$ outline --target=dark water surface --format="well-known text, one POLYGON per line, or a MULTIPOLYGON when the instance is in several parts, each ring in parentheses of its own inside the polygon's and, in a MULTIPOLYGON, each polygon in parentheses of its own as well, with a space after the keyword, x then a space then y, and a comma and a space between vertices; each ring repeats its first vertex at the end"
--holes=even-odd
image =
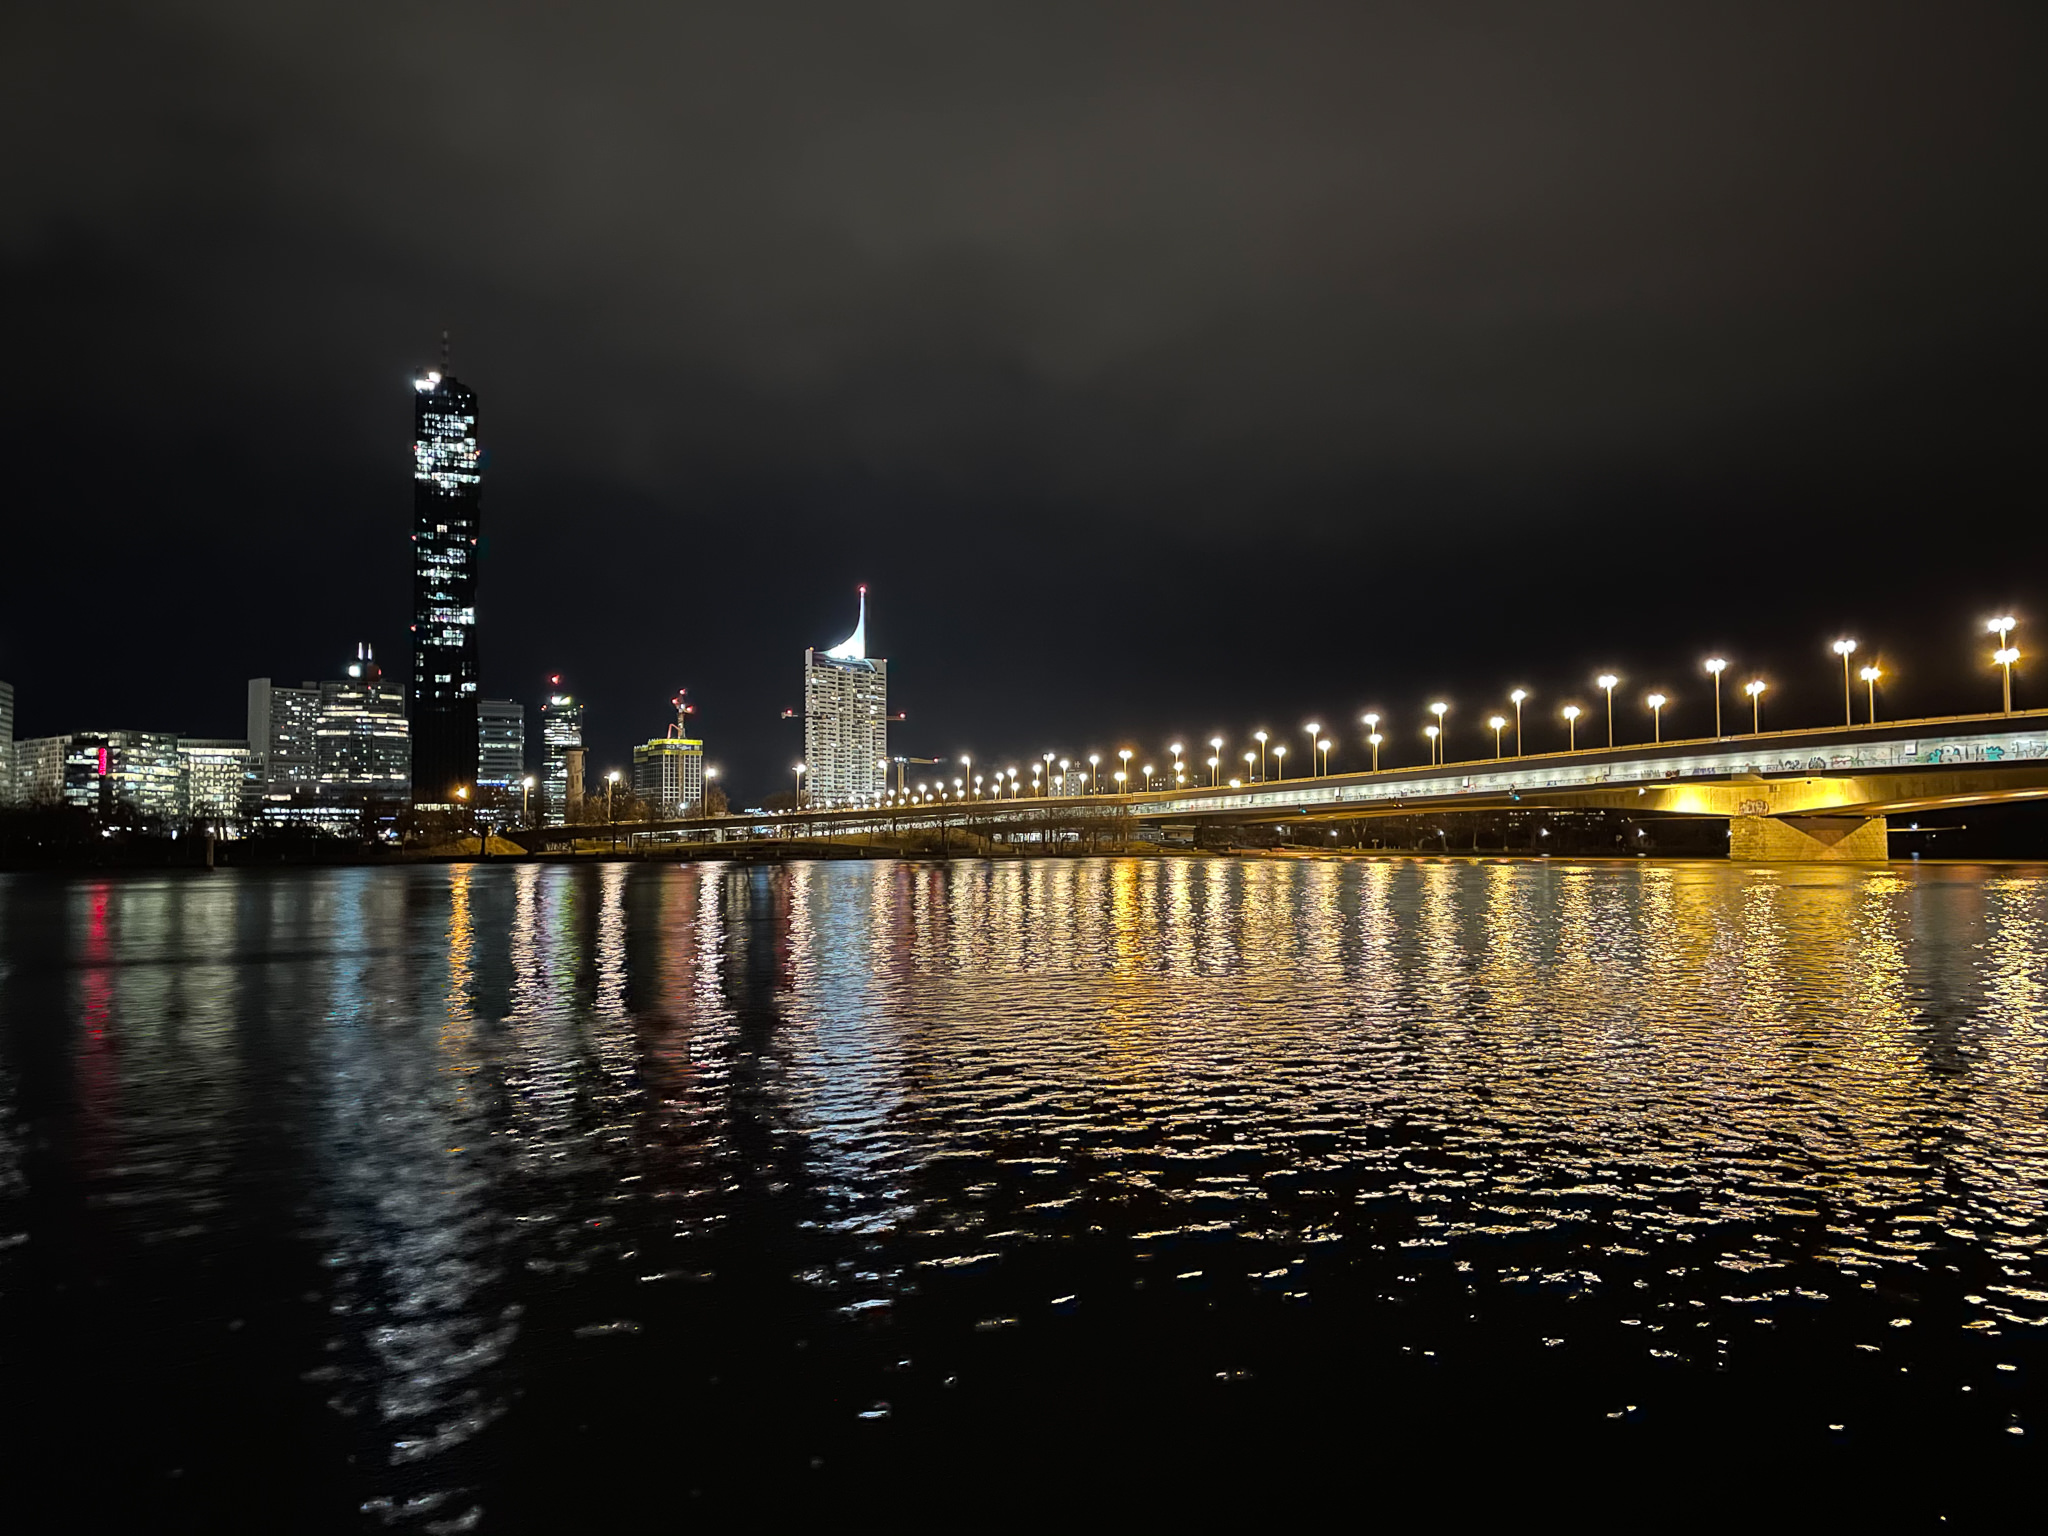
POLYGON ((900 1518, 991 1526, 1149 1522, 1173 1514, 1451 1521, 1476 1512, 1670 1524, 1702 1512, 1764 1525, 1853 1508, 1903 1525, 1981 1519, 2018 1492, 2037 1511, 2048 1322, 2048 869, 2026 866, 1799 868, 1502 861, 1133 862, 499 867, 0 879, 0 1336, 13 1510, 61 1509, 47 1528, 434 1530, 671 1528, 806 1509, 858 1527, 900 1518))

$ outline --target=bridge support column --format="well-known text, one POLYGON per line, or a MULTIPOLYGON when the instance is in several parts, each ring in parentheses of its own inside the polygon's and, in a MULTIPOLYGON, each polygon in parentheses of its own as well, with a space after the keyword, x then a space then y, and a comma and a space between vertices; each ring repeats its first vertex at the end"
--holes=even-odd
POLYGON ((1730 858, 1738 861, 1761 862, 1820 861, 1851 862, 1878 862, 1888 858, 1887 822, 1885 817, 1814 815, 1780 817, 1739 816, 1730 818, 1730 858))

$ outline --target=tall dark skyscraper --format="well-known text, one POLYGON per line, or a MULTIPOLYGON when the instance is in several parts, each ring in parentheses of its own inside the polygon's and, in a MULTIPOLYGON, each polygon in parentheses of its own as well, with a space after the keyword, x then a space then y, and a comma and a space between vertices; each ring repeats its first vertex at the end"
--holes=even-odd
POLYGON ((458 786, 473 791, 477 776, 479 681, 476 623, 480 482, 476 399, 451 373, 426 372, 416 380, 415 419, 413 660, 407 700, 412 742, 412 796, 416 805, 455 805, 458 786))

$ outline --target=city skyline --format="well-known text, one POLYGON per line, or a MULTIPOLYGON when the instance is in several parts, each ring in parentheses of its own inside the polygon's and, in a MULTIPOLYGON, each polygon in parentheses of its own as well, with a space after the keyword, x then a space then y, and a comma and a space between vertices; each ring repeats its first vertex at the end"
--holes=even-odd
MULTIPOLYGON (((1792 664, 1846 631, 1884 648, 1896 708, 1936 714, 1975 690, 1977 662, 1948 639, 2010 607, 2025 621, 2043 555, 2039 259, 2048 246, 2027 147, 2048 137, 2023 61, 2041 50, 2040 18, 1994 7, 1922 36, 1802 15, 1662 18, 1634 32, 1550 26, 1508 7, 1477 38, 1428 19, 1192 20, 1170 43, 1113 28, 1082 48, 1051 15, 1034 45, 969 49, 965 76, 870 95, 831 65, 870 25, 819 12, 793 55, 746 18, 724 18, 682 54, 782 61, 715 105, 708 137, 667 118, 654 75, 555 58, 523 23, 498 27, 490 57, 457 50, 431 90, 395 70, 404 42, 364 55, 362 89, 322 89, 318 46, 287 54, 206 6, 161 23, 164 42, 297 87, 259 98, 153 68, 117 95, 105 62, 128 44, 51 14, 44 58, 86 108, 15 199, 10 271, 40 301, 20 315, 14 552, 22 570, 63 571, 92 526, 94 624, 62 582, 24 583, 0 609, 0 674, 18 687, 23 735, 115 720, 224 738, 240 729, 242 678, 319 676, 357 638, 409 668, 409 514, 395 440, 444 329, 489 408, 478 696, 533 701, 556 672, 588 703, 593 763, 623 768, 685 682, 738 793, 773 793, 803 750, 787 723, 789 649, 835 632, 846 591, 869 583, 912 755, 1195 733, 1421 707, 1439 693, 1522 686, 1552 698, 1608 666, 1684 680, 1701 654, 1771 665, 1780 719, 1826 719, 1833 678, 1792 664), (169 630, 197 664, 165 677, 129 661, 133 625, 169 630), (152 184, 190 195, 80 203, 77 188, 152 184), (172 210, 220 199, 238 222, 187 224, 172 210), (525 53, 551 58, 545 88, 511 90, 525 53), (603 80, 604 132, 567 132, 603 80), (237 126, 221 139, 175 131, 194 111, 237 126), (242 419, 252 376, 265 380, 261 431, 242 419), (240 141, 277 144, 280 160, 234 156, 240 141), (1212 60, 1239 59, 1218 98, 1212 60), (575 219, 534 219, 571 196, 575 219)), ((655 20, 644 58, 682 39, 655 20)), ((996 22, 953 19, 957 43, 996 22)))

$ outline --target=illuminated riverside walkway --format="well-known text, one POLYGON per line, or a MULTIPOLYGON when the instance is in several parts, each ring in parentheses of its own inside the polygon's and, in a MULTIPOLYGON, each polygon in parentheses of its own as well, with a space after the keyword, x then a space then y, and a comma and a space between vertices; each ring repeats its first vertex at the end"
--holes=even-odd
POLYGON ((509 835, 531 849, 612 838, 731 841, 767 837, 848 837, 950 827, 1033 837, 1048 828, 1112 821, 1149 827, 1348 820, 1450 811, 1546 810, 1623 811, 1637 815, 1728 819, 1731 857, 1761 861, 1821 859, 1878 860, 1887 857, 1887 814, 2048 797, 2048 709, 1582 749, 1576 751, 1215 787, 1076 797, 969 798, 906 804, 535 829, 509 835))

